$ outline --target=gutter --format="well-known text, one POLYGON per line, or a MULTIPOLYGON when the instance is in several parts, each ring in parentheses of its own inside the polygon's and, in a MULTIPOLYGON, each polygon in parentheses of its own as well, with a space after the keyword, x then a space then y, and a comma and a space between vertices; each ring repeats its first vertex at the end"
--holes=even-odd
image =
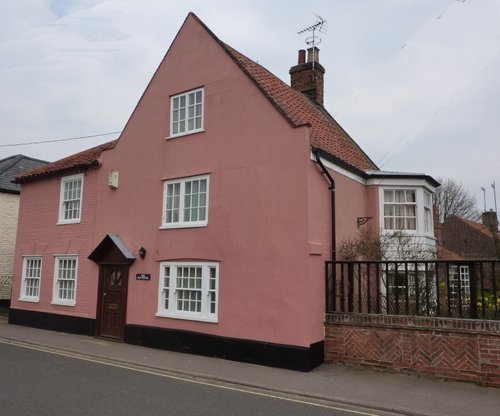
POLYGON ((328 171, 322 162, 320 158, 320 149, 316 148, 313 148, 312 151, 319 166, 321 170, 323 175, 325 175, 329 182, 330 197, 331 203, 331 260, 332 262, 336 261, 336 212, 335 208, 336 204, 335 193, 335 182, 333 178, 328 171))

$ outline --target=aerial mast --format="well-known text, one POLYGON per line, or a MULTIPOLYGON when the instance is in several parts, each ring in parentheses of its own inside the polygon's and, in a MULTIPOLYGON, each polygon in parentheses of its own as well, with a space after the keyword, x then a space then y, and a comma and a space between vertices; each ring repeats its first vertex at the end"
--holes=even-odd
POLYGON ((315 46, 321 43, 322 39, 318 36, 316 32, 325 34, 328 28, 327 20, 316 14, 316 22, 313 24, 303 29, 298 32, 299 35, 310 32, 312 32, 312 35, 306 38, 305 42, 308 46, 312 48, 313 57, 312 58, 312 68, 313 80, 315 76, 315 67, 316 55, 315 57, 316 50, 315 46))

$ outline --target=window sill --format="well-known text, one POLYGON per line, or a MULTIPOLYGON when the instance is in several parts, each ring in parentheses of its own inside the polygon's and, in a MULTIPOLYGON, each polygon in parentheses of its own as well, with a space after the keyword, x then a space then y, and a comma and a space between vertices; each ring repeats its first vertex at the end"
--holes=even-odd
POLYGON ((210 323, 218 323, 218 320, 215 316, 215 318, 203 316, 192 316, 176 314, 171 314, 159 312, 155 314, 156 317, 165 318, 194 321, 210 323))
POLYGON ((81 221, 79 218, 78 220, 66 221, 59 221, 55 224, 58 225, 75 224, 77 224, 81 222, 81 221))
POLYGON ((195 130, 187 132, 176 134, 172 134, 166 137, 165 140, 175 139, 176 138, 183 137, 196 134, 205 132, 205 129, 202 128, 202 129, 195 130))
POLYGON ((421 230, 398 230, 386 229, 382 229, 381 231, 382 235, 390 235, 399 234, 399 233, 404 236, 419 237, 435 238, 434 232, 428 232, 421 230))
POLYGON ((208 223, 191 223, 193 224, 187 223, 182 224, 168 225, 163 225, 159 227, 160 230, 169 229, 189 228, 200 228, 207 227, 208 223))
POLYGON ((35 303, 39 303, 39 298, 33 298, 22 297, 18 298, 18 301, 23 302, 35 303))
POLYGON ((51 304, 52 305, 66 306, 73 307, 76 305, 76 302, 72 302, 56 301, 52 301, 51 304))

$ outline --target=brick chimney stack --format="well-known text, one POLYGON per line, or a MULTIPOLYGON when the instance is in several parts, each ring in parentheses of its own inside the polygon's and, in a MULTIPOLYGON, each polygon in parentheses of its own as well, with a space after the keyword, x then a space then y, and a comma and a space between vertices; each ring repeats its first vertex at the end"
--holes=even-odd
POLYGON ((495 211, 491 210, 489 211, 484 211, 482 215, 482 219, 483 225, 496 232, 498 231, 498 219, 497 214, 495 211))
POLYGON ((304 50, 299 50, 298 57, 298 64, 292 67, 289 72, 291 77, 291 87, 305 94, 314 102, 322 106, 323 106, 324 88, 324 79, 325 69, 319 62, 319 49, 316 47, 312 47, 307 50, 307 63, 305 59, 306 51, 304 50))

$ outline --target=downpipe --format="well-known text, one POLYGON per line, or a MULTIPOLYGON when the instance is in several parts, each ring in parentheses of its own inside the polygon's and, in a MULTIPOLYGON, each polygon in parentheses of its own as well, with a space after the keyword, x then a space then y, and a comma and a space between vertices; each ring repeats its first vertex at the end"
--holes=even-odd
POLYGON ((326 177, 329 182, 330 197, 331 209, 331 261, 334 262, 336 261, 336 214, 335 207, 336 203, 335 192, 335 182, 333 178, 328 171, 321 160, 320 155, 320 149, 316 148, 312 149, 315 159, 319 166, 322 172, 326 177))

